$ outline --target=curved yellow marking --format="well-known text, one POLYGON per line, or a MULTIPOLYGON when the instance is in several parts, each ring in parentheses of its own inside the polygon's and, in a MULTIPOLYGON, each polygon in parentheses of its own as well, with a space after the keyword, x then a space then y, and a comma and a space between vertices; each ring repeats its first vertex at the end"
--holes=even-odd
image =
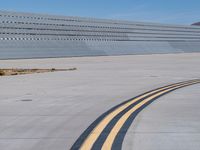
POLYGON ((160 92, 147 98, 135 106, 127 112, 120 118, 111 131, 103 145, 102 150, 110 150, 112 147, 112 145, 116 136, 124 124, 127 119, 129 118, 132 113, 148 102, 153 99, 165 93, 170 91, 171 90, 178 88, 185 87, 183 86, 188 86, 196 83, 200 83, 198 82, 193 82, 193 83, 182 85, 174 87, 171 88, 160 92))
MULTIPOLYGON (((167 88, 174 87, 178 85, 181 85, 187 83, 188 81, 184 82, 182 82, 180 83, 174 84, 160 88, 156 90, 152 91, 138 97, 127 103, 126 103, 115 110, 109 114, 96 126, 92 132, 87 138, 82 145, 80 149, 83 150, 90 150, 97 139, 100 135, 101 133, 108 124, 115 116, 128 107, 132 104, 147 96, 152 94, 158 92, 167 88)), ((192 80, 190 81, 188 82, 195 82, 192 80)))

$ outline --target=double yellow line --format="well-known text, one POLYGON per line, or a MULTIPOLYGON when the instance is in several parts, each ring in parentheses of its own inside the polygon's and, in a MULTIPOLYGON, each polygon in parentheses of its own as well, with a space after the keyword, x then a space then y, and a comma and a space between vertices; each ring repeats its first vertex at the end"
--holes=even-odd
POLYGON ((93 148, 93 146, 102 133, 103 131, 110 122, 120 113, 132 105, 133 105, 133 107, 127 110, 117 121, 113 126, 111 130, 107 136, 106 137, 105 141, 102 141, 104 142, 100 144, 103 146, 98 148, 104 150, 108 150, 112 149, 112 146, 115 140, 117 135, 123 127, 123 126, 129 118, 134 112, 142 107, 151 101, 167 93, 180 88, 191 85, 195 84, 200 83, 200 79, 195 79, 197 80, 192 80, 173 84, 156 89, 143 94, 139 96, 128 101, 122 105, 121 105, 106 115, 93 129, 87 136, 81 144, 79 148, 79 149, 84 150, 89 150, 93 148))

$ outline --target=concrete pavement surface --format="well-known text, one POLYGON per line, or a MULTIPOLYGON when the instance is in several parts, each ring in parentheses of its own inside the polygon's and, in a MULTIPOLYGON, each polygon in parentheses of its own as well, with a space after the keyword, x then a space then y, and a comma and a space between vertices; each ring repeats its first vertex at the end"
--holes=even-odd
POLYGON ((199 118, 200 114, 200 106, 199 102, 200 92, 200 85, 194 85, 191 87, 187 87, 183 89, 180 89, 169 94, 157 100, 151 105, 145 108, 137 117, 130 128, 124 140, 123 149, 136 150, 194 150, 198 150, 200 147, 200 122, 199 118))
MULTIPOLYGON (((200 53, 192 54, 139 55, 125 56, 93 57, 43 59, 17 60, 0 60, 0 68, 53 68, 62 69, 75 67, 78 69, 74 71, 47 73, 15 76, 0 77, 0 83, 1 87, 0 96, 0 150, 64 150, 69 149, 82 133, 96 118, 114 106, 124 101, 147 91, 166 85, 177 82, 199 78, 200 76, 200 53)), ((174 149, 190 149, 197 150, 200 146, 200 124, 199 115, 200 117, 199 85, 193 85, 168 94, 160 98, 146 108, 138 115, 126 134, 123 144, 122 149, 164 149, 169 150, 174 149)))

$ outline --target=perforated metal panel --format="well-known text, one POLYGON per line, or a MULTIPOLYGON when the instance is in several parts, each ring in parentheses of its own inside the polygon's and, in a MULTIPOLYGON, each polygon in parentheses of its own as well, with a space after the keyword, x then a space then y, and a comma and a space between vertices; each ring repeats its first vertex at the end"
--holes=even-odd
POLYGON ((196 26, 179 26, 163 24, 146 23, 111 20, 97 19, 88 18, 70 17, 45 15, 22 13, 0 11, 0 59, 17 58, 28 58, 51 57, 84 56, 112 55, 135 54, 171 53, 186 52, 200 52, 200 27, 196 26))

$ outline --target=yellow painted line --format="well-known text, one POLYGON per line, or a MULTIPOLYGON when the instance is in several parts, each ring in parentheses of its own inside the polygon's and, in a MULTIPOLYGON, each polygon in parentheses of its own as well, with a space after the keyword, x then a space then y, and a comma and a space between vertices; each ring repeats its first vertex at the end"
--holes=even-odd
MULTIPOLYGON (((98 124, 87 138, 82 145, 80 149, 83 150, 87 150, 91 149, 93 145, 104 129, 113 118, 122 111, 134 103, 145 97, 157 92, 158 92, 167 88, 174 87, 178 85, 181 85, 188 82, 181 82, 183 83, 174 84, 161 88, 158 89, 145 94, 138 97, 127 103, 126 103, 115 110, 109 114, 98 124)), ((193 82, 195 81, 191 81, 191 83, 193 82)))
MULTIPOLYGON (((111 131, 103 145, 102 150, 110 150, 112 147, 112 145, 116 136, 126 121, 130 116, 130 115, 145 104, 151 100, 165 93, 170 91, 171 90, 178 88, 185 87, 183 86, 188 86, 193 84, 195 83, 189 83, 191 84, 182 85, 174 87, 170 89, 165 90, 158 93, 147 98, 135 106, 127 112, 120 118, 111 131)), ((199 83, 198 81, 197 83, 199 83)))

